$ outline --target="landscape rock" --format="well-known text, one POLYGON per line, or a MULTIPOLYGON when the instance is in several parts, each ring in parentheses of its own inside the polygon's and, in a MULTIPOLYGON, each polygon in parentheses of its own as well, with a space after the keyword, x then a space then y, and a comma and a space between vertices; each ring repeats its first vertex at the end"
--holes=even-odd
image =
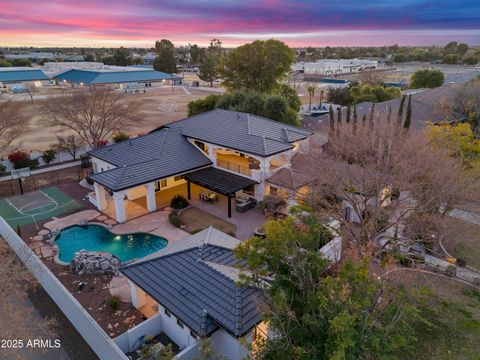
POLYGON ((90 252, 83 250, 77 252, 73 258, 70 263, 70 269, 78 274, 82 274, 87 273, 87 274, 110 275, 119 275, 120 259, 115 255, 109 253, 101 252, 90 252))

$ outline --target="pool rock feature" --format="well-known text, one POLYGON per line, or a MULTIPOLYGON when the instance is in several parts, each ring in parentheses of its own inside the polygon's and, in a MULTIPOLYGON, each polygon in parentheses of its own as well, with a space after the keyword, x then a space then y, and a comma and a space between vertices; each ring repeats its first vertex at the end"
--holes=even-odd
POLYGON ((120 259, 115 255, 104 252, 90 252, 82 250, 83 251, 76 252, 70 263, 70 269, 80 275, 83 274, 112 275, 119 275, 120 259))

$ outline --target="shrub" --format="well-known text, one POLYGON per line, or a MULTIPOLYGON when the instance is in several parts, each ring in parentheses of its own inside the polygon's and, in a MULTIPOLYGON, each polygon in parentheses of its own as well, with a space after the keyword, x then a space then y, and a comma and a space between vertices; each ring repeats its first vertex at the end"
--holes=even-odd
POLYGON ((192 235, 197 233, 205 229, 200 228, 196 228, 190 231, 190 232, 192 235))
POLYGON ((87 184, 92 185, 94 185, 94 182, 90 176, 87 176, 85 179, 87 183, 87 184))
POLYGON ((169 215, 169 222, 174 226, 178 228, 182 225, 182 222, 176 211, 172 211, 169 215))
POLYGON ((126 134, 128 133, 121 132, 117 132, 113 137, 113 141, 116 143, 123 141, 128 140, 130 139, 130 135, 126 134))
POLYGON ((30 153, 26 151, 22 150, 16 150, 8 154, 8 160, 12 162, 14 166, 15 169, 18 169, 26 167, 34 168, 38 165, 38 161, 30 159, 30 153))
POLYGON ((273 214, 281 207, 286 205, 286 201, 282 198, 274 195, 268 195, 266 196, 265 196, 262 204, 261 205, 262 209, 266 212, 270 214, 273 214))
POLYGON ((170 206, 174 209, 182 209, 188 206, 189 204, 187 200, 183 195, 177 194, 171 198, 170 206))
POLYGON ((109 306, 110 306, 113 311, 116 311, 118 309, 119 305, 119 298, 115 296, 112 296, 107 302, 109 306))
POLYGON ((465 267, 466 265, 466 260, 462 258, 458 258, 456 261, 456 265, 461 267, 465 267))
POLYGON ((2 164, 0 164, 0 174, 3 174, 6 170, 6 166, 2 164))
POLYGON ((56 153, 54 149, 52 148, 49 149, 43 152, 42 157, 42 158, 46 164, 48 164, 52 162, 55 158, 56 153))

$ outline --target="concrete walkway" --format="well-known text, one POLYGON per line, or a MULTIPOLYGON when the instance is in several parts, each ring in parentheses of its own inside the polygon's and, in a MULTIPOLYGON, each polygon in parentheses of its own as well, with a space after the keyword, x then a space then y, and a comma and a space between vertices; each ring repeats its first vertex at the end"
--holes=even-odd
POLYGON ((462 220, 476 225, 480 225, 480 215, 475 214, 475 213, 460 209, 454 209, 448 213, 448 215, 454 218, 462 220))

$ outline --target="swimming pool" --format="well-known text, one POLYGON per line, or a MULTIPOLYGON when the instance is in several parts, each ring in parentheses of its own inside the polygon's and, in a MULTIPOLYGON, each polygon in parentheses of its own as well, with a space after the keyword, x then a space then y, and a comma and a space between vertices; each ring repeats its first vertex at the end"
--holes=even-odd
POLYGON ((114 234, 104 227, 99 225, 76 225, 63 229, 54 242, 59 248, 59 260, 69 264, 75 253, 83 249, 90 251, 97 251, 108 252, 118 256, 121 262, 123 262, 143 257, 161 249, 167 246, 168 242, 165 238, 145 233, 135 233, 120 235, 114 234))

